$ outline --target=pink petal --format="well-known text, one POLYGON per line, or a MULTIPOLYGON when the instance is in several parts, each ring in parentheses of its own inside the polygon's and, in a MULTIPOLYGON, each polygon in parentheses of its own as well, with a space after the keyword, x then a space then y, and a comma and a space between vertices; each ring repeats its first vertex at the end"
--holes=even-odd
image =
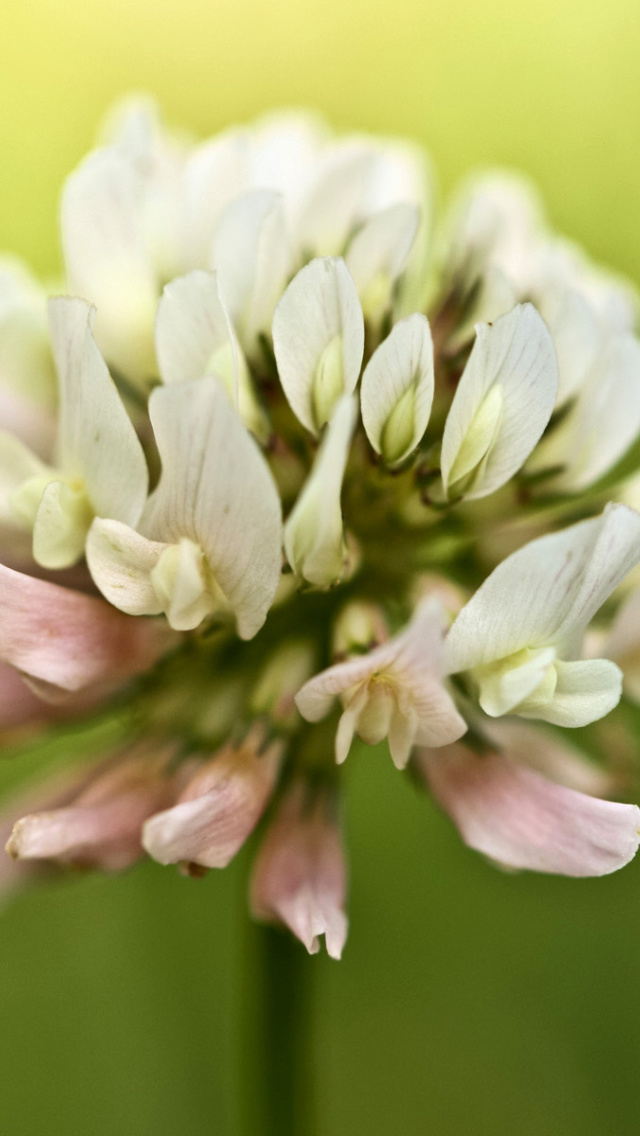
POLYGON ((167 630, 160 621, 133 618, 119 612, 104 601, 15 571, 0 564, 0 659, 33 678, 70 691, 80 690, 95 683, 124 679, 147 668, 165 651, 172 640, 167 637, 167 630))
POLYGON ((259 851, 251 884, 251 907, 257 919, 284 923, 312 954, 319 950, 319 937, 324 934, 328 954, 335 959, 340 959, 347 935, 347 919, 345 914, 346 872, 342 842, 331 799, 328 794, 318 791, 314 801, 306 784, 301 781, 294 784, 285 797, 259 851))
POLYGON ((168 753, 152 759, 145 752, 126 756, 119 761, 102 766, 100 772, 90 777, 82 792, 74 796, 66 806, 26 815, 16 823, 6 847, 12 858, 23 860, 46 860, 100 868, 104 870, 123 870, 144 855, 141 840, 142 826, 145 820, 175 796, 175 781, 165 773, 168 753))
POLYGON ((594 798, 550 781, 507 757, 491 753, 479 755, 460 744, 443 749, 421 752, 417 760, 435 798, 453 820, 466 843, 495 861, 509 867, 580 877, 604 875, 622 867, 634 857, 639 844, 640 810, 636 805, 614 803, 594 798))
POLYGON ((280 767, 281 747, 277 744, 272 745, 263 753, 259 752, 260 739, 254 734, 238 749, 228 746, 204 764, 188 784, 175 806, 152 817, 145 825, 142 843, 149 854, 162 864, 181 862, 197 864, 207 868, 224 868, 240 849, 256 825, 272 793, 280 767))

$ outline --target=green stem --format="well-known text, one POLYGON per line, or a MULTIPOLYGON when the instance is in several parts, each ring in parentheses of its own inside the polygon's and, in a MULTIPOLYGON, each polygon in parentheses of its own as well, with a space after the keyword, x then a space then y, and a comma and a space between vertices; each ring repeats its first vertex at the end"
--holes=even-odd
POLYGON ((313 960, 307 957, 302 946, 286 932, 253 924, 248 932, 247 969, 242 976, 245 995, 244 1024, 242 1048, 241 1104, 243 1136, 317 1136, 314 1115, 313 1071, 311 1026, 312 976, 313 960))

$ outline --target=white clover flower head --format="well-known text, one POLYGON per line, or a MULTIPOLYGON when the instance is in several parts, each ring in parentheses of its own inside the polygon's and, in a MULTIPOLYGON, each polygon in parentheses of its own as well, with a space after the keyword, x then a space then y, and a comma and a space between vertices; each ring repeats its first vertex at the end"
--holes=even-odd
MULTIPOLYGON (((346 939, 346 862, 339 808, 346 757, 366 776, 367 757, 355 740, 387 748, 395 768, 417 774, 471 846, 502 865, 577 876, 604 874, 624 865, 638 849, 639 808, 602 799, 619 787, 611 770, 595 771, 565 733, 614 713, 621 696, 640 698, 640 615, 634 572, 640 564, 640 526, 631 461, 640 430, 640 359, 635 292, 551 230, 533 188, 517 176, 493 172, 469 182, 443 219, 434 216, 427 159, 410 144, 358 135, 337 138, 314 116, 287 111, 195 144, 167 129, 151 100, 133 99, 112 114, 99 143, 63 186, 61 216, 67 295, 50 299, 28 270, 11 258, 0 259, 0 698, 3 738, 28 724, 46 740, 72 730, 76 717, 121 715, 132 736, 57 785, 46 783, 0 815, 15 865, 0 873, 0 887, 42 862, 118 870, 144 854, 194 875, 227 865, 259 826, 266 826, 250 889, 255 916, 286 925, 314 954, 323 935, 329 955, 339 958, 346 939)), ((630 739, 615 716, 610 737, 630 739)))

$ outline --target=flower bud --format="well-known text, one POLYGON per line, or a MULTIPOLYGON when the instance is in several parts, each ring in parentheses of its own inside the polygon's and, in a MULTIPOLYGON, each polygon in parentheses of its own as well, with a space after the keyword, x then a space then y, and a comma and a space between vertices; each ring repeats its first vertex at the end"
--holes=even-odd
POLYGON ((251 702, 251 711, 256 714, 268 714, 275 723, 282 726, 293 726, 299 719, 294 699, 297 692, 313 673, 315 650, 313 643, 309 641, 298 641, 285 644, 271 656, 258 678, 251 702))
POLYGON ((387 629, 382 610, 375 604, 363 601, 355 601, 345 606, 340 612, 334 624, 332 642, 334 657, 340 658, 365 652, 387 639, 387 629))

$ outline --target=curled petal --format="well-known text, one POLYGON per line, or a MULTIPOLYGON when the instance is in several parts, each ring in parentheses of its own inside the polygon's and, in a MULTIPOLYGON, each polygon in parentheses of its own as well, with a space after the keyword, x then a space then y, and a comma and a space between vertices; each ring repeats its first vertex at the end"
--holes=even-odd
POLYGON ((452 818, 466 843, 500 864, 510 867, 580 877, 605 875, 623 866, 634 857, 639 843, 640 811, 637 806, 600 800, 552 782, 507 757, 494 754, 478 755, 462 745, 420 754, 420 765, 436 800, 452 818))

